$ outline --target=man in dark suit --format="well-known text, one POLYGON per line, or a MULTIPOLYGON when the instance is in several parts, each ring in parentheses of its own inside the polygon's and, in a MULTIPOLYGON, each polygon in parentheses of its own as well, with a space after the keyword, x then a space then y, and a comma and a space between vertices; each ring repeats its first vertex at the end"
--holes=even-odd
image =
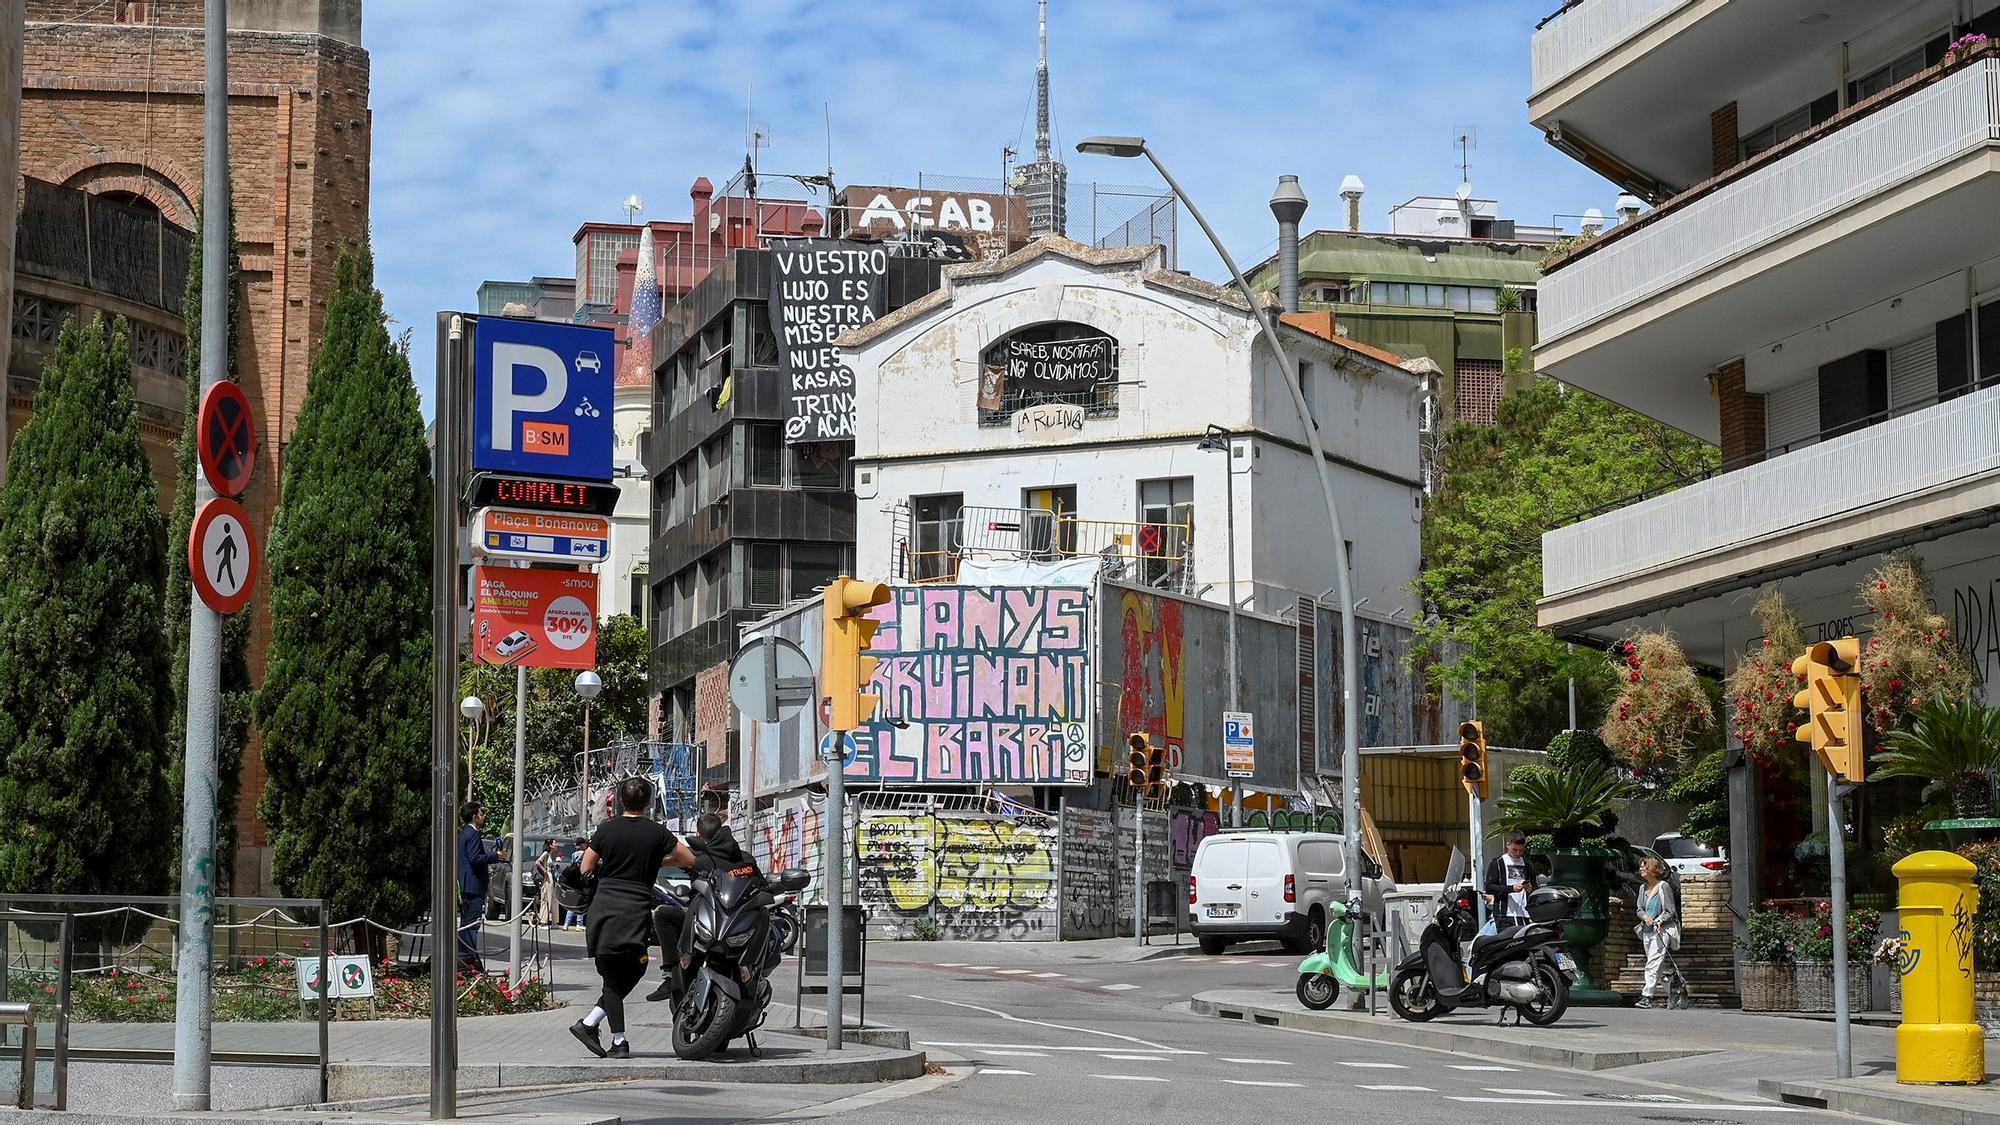
POLYGON ((497 842, 490 847, 481 833, 487 817, 479 802, 467 802, 461 809, 463 824, 458 841, 458 881, 460 900, 457 922, 457 949, 460 961, 476 972, 485 972, 479 948, 479 931, 488 892, 491 866, 508 858, 505 842, 497 842))
POLYGON ((1489 860, 1484 873, 1482 889, 1492 902, 1490 915, 1498 928, 1528 925, 1527 895, 1538 885, 1538 880, 1525 854, 1526 836, 1519 832, 1512 832, 1506 836, 1504 853, 1489 860))

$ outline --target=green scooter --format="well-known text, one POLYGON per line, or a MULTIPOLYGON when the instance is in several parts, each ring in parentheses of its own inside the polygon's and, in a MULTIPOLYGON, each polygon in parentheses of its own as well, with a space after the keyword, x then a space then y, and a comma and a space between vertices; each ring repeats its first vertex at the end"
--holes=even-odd
POLYGON ((1356 989, 1387 989, 1390 974, 1380 974, 1371 979, 1360 971, 1353 958, 1353 921, 1349 918, 1347 905, 1334 901, 1325 907, 1329 916, 1325 949, 1309 956, 1300 964, 1296 995, 1303 1006, 1315 1010, 1323 1010, 1332 1006, 1339 994, 1341 985, 1356 989))

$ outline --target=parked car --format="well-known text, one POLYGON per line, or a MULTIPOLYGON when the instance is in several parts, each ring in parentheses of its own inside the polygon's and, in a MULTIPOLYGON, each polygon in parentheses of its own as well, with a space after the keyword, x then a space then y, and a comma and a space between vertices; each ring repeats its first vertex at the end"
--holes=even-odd
MULTIPOLYGON (((1189 923, 1204 954, 1220 954, 1235 940, 1280 939, 1290 953, 1303 953, 1323 947, 1328 919, 1327 904, 1346 901, 1349 887, 1344 866, 1345 839, 1339 834, 1258 830, 1228 830, 1200 841, 1189 879, 1189 923)), ((1397 889, 1378 863, 1364 853, 1361 891, 1364 908, 1380 923, 1383 892, 1397 889)))
MULTIPOLYGON (((512 861, 500 861, 489 868, 489 885, 483 914, 488 921, 497 921, 510 917, 509 884, 513 869, 512 861)), ((544 838, 529 836, 524 839, 523 845, 530 857, 521 879, 523 906, 529 908, 537 908, 539 901, 534 860, 542 851, 544 838)))
POLYGON ((1657 837, 1652 848, 1675 872, 1685 875, 1725 873, 1729 867, 1726 848, 1711 846, 1679 833, 1666 833, 1657 837))

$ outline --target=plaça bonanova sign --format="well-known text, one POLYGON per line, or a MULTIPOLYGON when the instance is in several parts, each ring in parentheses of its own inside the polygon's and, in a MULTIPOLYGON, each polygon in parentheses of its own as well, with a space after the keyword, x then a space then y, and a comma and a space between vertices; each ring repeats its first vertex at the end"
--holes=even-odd
POLYGON ((474 328, 473 468, 583 481, 609 481, 612 475, 615 342, 612 330, 559 323, 496 317, 480 317, 474 328))
POLYGON ((770 323, 779 343, 781 376, 786 386, 784 429, 786 441, 794 443, 851 439, 854 432, 854 376, 834 342, 843 333, 875 321, 884 310, 889 253, 879 246, 839 240, 804 240, 774 248, 775 277, 770 304, 770 323))

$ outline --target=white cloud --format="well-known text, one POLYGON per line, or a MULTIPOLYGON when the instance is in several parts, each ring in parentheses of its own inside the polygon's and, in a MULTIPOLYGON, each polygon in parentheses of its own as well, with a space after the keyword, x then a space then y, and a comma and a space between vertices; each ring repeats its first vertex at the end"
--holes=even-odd
MULTIPOLYGON (((372 211, 379 280, 393 317, 417 328, 424 353, 436 310, 469 307, 480 280, 573 272, 572 233, 586 219, 622 218, 619 201, 637 192, 655 217, 684 217, 687 186, 700 174, 722 184, 742 162, 747 97, 774 140, 760 161, 767 170, 821 172, 826 162, 826 117, 832 118, 832 159, 839 182, 912 182, 917 173, 998 177, 1003 144, 1033 155, 1034 2, 987 3, 640 0, 592 4, 495 0, 480 6, 389 3, 369 7, 364 39, 372 54, 374 150, 372 211)), ((1458 177, 1455 126, 1478 127, 1471 177, 1479 194, 1501 198, 1505 215, 1535 224, 1594 205, 1608 212, 1615 190, 1548 147, 1524 117, 1534 5, 1463 0, 1298 0, 1251 2, 1053 0, 1051 19, 1052 93, 1058 137, 1073 180, 1153 185, 1143 163, 1077 156, 1068 147, 1090 132, 1145 134, 1245 265, 1267 253, 1276 236, 1265 202, 1279 173, 1297 173, 1313 203, 1307 226, 1339 222, 1335 184, 1350 171, 1368 181, 1367 225, 1380 229, 1390 205, 1416 194, 1450 191, 1458 177)), ((1182 268, 1217 277, 1220 264, 1191 223, 1183 225, 1182 268)))

